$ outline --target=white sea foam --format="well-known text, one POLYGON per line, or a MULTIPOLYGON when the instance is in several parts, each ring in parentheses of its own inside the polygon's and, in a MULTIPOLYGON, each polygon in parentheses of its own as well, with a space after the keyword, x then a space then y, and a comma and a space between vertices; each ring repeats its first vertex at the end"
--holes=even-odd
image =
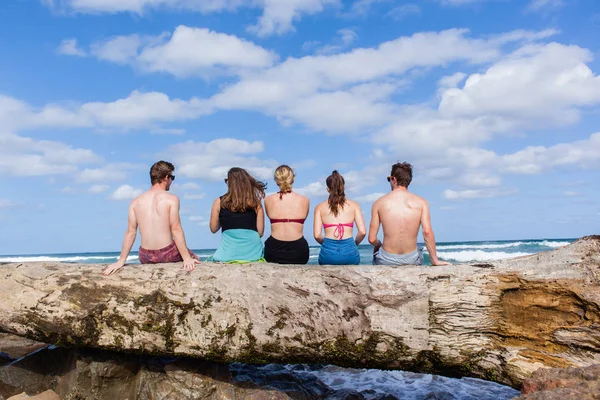
POLYGON ((545 240, 539 243, 540 246, 545 246, 555 248, 565 246, 570 244, 572 242, 566 241, 553 241, 545 240))
POLYGON ((497 260, 517 257, 530 255, 534 253, 518 252, 500 252, 496 251, 488 252, 480 250, 473 250, 471 251, 449 252, 442 251, 437 253, 438 257, 444 260, 461 262, 484 261, 497 260))
POLYGON ((445 245, 442 244, 437 246, 437 249, 444 250, 476 249, 500 249, 517 247, 521 246, 525 246, 536 245, 542 247, 546 247, 555 248, 567 245, 571 243, 567 241, 557 241, 545 240, 540 242, 538 241, 520 241, 504 243, 487 243, 467 244, 445 245))
POLYGON ((449 250, 472 249, 500 249, 507 248, 516 247, 533 243, 534 242, 513 242, 509 243, 504 243, 472 244, 450 245, 437 245, 437 249, 444 250, 449 250))
POLYGON ((406 400, 414 400, 428 398, 472 400, 492 400, 511 399, 520 393, 509 387, 486 381, 470 378, 455 379, 432 375, 398 371, 385 371, 373 369, 348 369, 332 366, 327 366, 318 370, 298 371, 300 366, 287 365, 287 368, 300 375, 310 374, 316 377, 328 386, 335 390, 350 389, 361 393, 365 399, 373 399, 388 394, 406 400))

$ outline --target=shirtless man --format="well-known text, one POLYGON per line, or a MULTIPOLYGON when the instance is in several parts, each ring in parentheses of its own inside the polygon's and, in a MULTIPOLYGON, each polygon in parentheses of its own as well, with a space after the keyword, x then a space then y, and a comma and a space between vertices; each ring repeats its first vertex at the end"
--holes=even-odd
POLYGON ((142 264, 176 262, 183 261, 183 268, 188 271, 193 271, 199 261, 192 251, 188 249, 179 216, 180 202, 178 197, 168 192, 175 177, 172 173, 175 169, 172 163, 164 161, 158 161, 150 168, 151 189, 134 199, 130 205, 128 217, 128 225, 119 259, 116 263, 110 265, 103 271, 103 275, 109 275, 123 268, 135 240, 138 226, 140 230, 141 244, 139 251, 139 259, 142 264))
POLYGON ((423 261, 422 249, 417 248, 417 235, 421 226, 424 239, 431 261, 434 266, 451 264, 437 259, 434 234, 431 225, 430 219, 429 206, 426 200, 407 191, 412 179, 412 164, 405 163, 397 163, 392 166, 391 174, 387 179, 390 184, 392 191, 379 199, 373 204, 368 240, 374 247, 373 265, 422 265, 423 261), (377 237, 381 222, 384 233, 384 244, 377 237))

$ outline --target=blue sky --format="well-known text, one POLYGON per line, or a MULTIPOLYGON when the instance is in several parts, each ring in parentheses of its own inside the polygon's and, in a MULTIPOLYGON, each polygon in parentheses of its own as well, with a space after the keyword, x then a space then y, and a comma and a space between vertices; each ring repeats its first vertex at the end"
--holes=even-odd
MULTIPOLYGON (((0 254, 22 254, 120 250, 130 198, 149 187, 148 168, 159 159, 171 160, 177 167, 173 192, 181 197, 183 225, 190 248, 215 248, 220 236, 211 234, 207 225, 211 202, 225 190, 223 179, 228 168, 240 165, 268 183, 269 192, 276 191, 271 172, 280 164, 290 164, 298 174, 294 189, 311 197, 311 209, 326 197, 324 180, 335 167, 346 177, 348 197, 359 201, 368 222, 372 201, 390 189, 385 179, 393 162, 406 160, 414 164, 414 178, 410 190, 430 200, 434 230, 439 241, 577 237, 598 232, 600 224, 599 190, 600 144, 600 4, 595 0, 352 0, 5 0, 0 9, 0 170, 5 181, 0 192, 0 254)), ((312 245, 312 221, 304 227, 312 245)))

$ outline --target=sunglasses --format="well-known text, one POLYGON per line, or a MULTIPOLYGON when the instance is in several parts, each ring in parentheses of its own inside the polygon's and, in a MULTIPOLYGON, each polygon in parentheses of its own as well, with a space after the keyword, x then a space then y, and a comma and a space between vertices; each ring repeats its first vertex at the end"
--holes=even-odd
POLYGON ((391 178, 393 177, 388 176, 387 179, 388 182, 391 182, 391 178))
POLYGON ((167 176, 172 180, 170 181, 173 181, 175 180, 175 175, 170 174, 170 175, 167 176))
POLYGON ((228 178, 225 178, 224 181, 226 185, 228 182, 228 178))

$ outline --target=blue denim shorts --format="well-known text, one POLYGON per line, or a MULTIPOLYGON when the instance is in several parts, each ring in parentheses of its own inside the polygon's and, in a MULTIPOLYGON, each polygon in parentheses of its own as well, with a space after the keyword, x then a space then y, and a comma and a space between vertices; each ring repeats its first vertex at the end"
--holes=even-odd
POLYGON ((320 265, 356 265, 360 264, 360 254, 358 248, 355 243, 353 238, 351 238, 340 240, 325 238, 320 250, 318 261, 320 265))

